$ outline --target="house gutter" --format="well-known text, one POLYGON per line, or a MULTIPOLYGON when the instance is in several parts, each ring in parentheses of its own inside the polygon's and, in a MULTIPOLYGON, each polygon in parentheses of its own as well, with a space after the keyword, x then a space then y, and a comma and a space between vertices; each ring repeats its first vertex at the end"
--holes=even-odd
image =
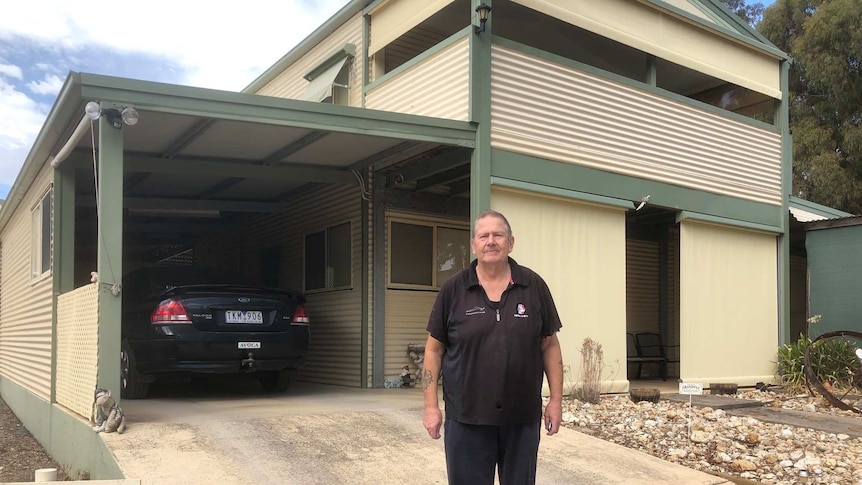
POLYGON ((26 194, 38 175, 50 158, 50 151, 57 145, 69 122, 74 111, 78 110, 81 103, 81 78, 79 73, 70 71, 54 105, 48 115, 17 177, 10 190, 6 201, 0 209, 0 234, 4 230, 11 217, 23 200, 26 194))
POLYGON ((247 93, 255 93, 278 76, 288 67, 318 44, 322 40, 327 37, 355 15, 362 12, 365 6, 373 0, 352 0, 311 34, 285 55, 245 88, 240 92, 247 93))

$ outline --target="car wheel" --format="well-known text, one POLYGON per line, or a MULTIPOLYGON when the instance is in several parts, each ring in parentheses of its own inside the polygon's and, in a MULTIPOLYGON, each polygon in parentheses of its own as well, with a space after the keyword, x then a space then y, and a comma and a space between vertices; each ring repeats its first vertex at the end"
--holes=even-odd
POLYGON ((136 366, 133 353, 128 343, 124 341, 121 348, 121 397, 124 399, 141 399, 146 397, 148 390, 149 382, 143 382, 140 375, 136 372, 136 366))
POLYGON ((292 378, 290 371, 265 371, 259 373, 258 377, 260 384, 264 391, 276 393, 279 392, 284 392, 289 388, 292 378))

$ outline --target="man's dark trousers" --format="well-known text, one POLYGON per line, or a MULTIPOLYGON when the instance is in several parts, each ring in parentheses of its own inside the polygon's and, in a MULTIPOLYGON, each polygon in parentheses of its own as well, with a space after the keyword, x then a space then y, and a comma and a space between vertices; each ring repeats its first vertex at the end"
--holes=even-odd
POLYGON ((538 446, 540 438, 540 423, 504 425, 500 426, 466 424, 449 419, 445 420, 444 441, 449 485, 493 485, 496 465, 499 465, 499 477, 501 485, 535 485, 538 446))

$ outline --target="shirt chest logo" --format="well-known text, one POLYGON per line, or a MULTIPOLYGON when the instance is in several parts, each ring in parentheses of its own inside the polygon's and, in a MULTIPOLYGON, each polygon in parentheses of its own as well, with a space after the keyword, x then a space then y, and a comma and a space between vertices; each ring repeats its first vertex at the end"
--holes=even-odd
POLYGON ((485 314, 485 309, 484 307, 474 306, 474 307, 467 310, 466 309, 465 315, 468 316, 478 315, 485 314))
POLYGON ((513 315, 513 316, 517 318, 529 318, 529 313, 528 315, 527 310, 524 304, 520 303, 518 303, 516 311, 518 312, 513 315))

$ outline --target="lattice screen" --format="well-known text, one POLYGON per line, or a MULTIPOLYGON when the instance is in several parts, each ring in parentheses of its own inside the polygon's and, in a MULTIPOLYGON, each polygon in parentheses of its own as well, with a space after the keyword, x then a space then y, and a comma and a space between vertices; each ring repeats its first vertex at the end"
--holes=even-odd
POLYGON ((62 405, 88 419, 91 413, 97 379, 98 349, 98 285, 89 284, 59 296, 57 314, 57 373, 56 378, 57 402, 62 405))

